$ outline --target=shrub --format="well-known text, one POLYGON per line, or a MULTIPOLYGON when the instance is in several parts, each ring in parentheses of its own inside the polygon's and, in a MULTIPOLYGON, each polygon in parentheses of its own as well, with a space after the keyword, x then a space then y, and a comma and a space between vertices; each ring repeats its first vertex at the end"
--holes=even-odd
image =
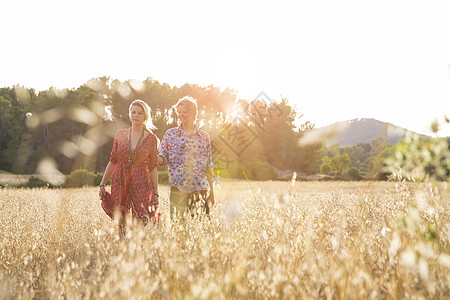
POLYGON ((278 174, 275 168, 267 162, 256 161, 252 163, 247 163, 244 167, 245 170, 247 175, 250 180, 275 180, 278 178, 278 174))
POLYGON ((100 183, 102 174, 96 174, 85 169, 74 170, 70 175, 69 174, 66 178, 64 185, 66 187, 74 187, 93 186, 97 185, 100 183), (97 179, 100 178, 100 180, 97 179))
POLYGON ((387 160, 388 167, 385 169, 393 174, 389 179, 398 180, 404 180, 402 179, 417 181, 431 180, 432 181, 446 181, 450 179, 450 138, 434 138, 418 136, 418 135, 409 134, 395 146, 395 151, 387 160))
POLYGON ((244 172, 244 168, 242 164, 238 163, 231 163, 227 169, 222 170, 222 176, 226 178, 232 178, 241 179, 245 179, 244 172))
POLYGON ((362 180, 363 178, 360 173, 358 169, 354 167, 352 167, 343 174, 343 176, 344 180, 357 181, 362 180))
POLYGON ((100 185, 101 182, 103 178, 103 173, 97 173, 95 176, 95 184, 96 186, 100 185))
POLYGON ((46 181, 34 176, 31 176, 26 183, 19 184, 17 187, 20 188, 41 188, 45 187, 50 188, 55 188, 56 186, 46 181))

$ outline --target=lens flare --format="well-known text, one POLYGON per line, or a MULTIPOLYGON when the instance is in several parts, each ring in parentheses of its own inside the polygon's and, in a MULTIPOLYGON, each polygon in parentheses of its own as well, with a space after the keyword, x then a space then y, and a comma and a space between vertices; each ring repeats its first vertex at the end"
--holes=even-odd
POLYGON ((75 143, 68 141, 63 141, 60 145, 59 147, 59 151, 64 155, 69 158, 73 158, 77 155, 78 151, 77 145, 75 143))
POLYGON ((94 125, 98 122, 98 118, 96 114, 89 110, 83 107, 74 107, 76 108, 72 108, 68 115, 71 119, 80 123, 84 123, 90 126, 94 125))
POLYGON ((36 114, 31 113, 27 113, 27 118, 25 123, 26 125, 29 129, 33 129, 37 128, 40 124, 40 119, 38 115, 36 114))
POLYGON ((133 79, 129 81, 129 84, 133 90, 138 91, 140 92, 144 90, 145 86, 143 82, 141 80, 133 79))
POLYGON ((80 152, 88 156, 90 156, 94 154, 97 148, 97 145, 91 140, 87 138, 83 137, 80 138, 79 148, 80 152))
POLYGON ((19 86, 15 86, 14 89, 17 99, 20 103, 24 105, 28 105, 30 103, 31 97, 31 96, 27 89, 24 88, 19 86))
POLYGON ((118 93, 120 94, 122 98, 127 99, 131 96, 131 93, 132 91, 129 85, 125 83, 120 83, 117 88, 118 93))
POLYGON ((40 118, 42 124, 50 124, 59 120, 63 117, 64 113, 62 109, 60 108, 54 108, 49 110, 48 110, 41 113, 40 118))
POLYGON ((41 160, 38 164, 37 169, 37 173, 47 181, 53 184, 58 185, 62 184, 64 181, 64 175, 58 170, 57 165, 54 159, 50 157, 45 157, 45 158, 41 160))

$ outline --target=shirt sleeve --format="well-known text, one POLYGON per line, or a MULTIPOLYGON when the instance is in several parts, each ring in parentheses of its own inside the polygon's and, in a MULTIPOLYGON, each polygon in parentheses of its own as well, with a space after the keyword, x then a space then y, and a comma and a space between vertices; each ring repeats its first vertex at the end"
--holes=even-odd
POLYGON ((157 148, 158 144, 158 139, 157 137, 153 135, 152 140, 151 147, 149 155, 148 165, 148 169, 150 172, 155 168, 157 167, 157 156, 158 152, 157 148))
POLYGON ((118 132, 116 132, 114 139, 112 150, 110 156, 110 162, 114 163, 112 164, 117 164, 119 160, 118 159, 118 132))
POLYGON ((163 165, 166 165, 168 162, 168 156, 169 140, 170 140, 168 131, 167 131, 164 136, 161 142, 161 143, 158 154, 160 156, 163 158, 163 165))

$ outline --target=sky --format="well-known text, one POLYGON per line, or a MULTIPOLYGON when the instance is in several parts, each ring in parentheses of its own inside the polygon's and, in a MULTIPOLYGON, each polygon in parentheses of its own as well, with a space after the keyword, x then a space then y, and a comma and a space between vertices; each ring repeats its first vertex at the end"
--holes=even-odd
MULTIPOLYGON (((0 87, 19 85, 44 91, 52 86, 58 88, 77 88, 91 78, 106 76, 120 80, 152 78, 176 87, 186 83, 235 89, 239 98, 252 100, 262 91, 275 101, 285 97, 303 116, 300 121, 310 121, 320 127, 336 122, 358 118, 373 118, 421 133, 430 134, 428 129, 433 120, 443 121, 444 115, 450 116, 450 19, 445 1, 398 1, 394 0, 362 1, 188 1, 42 0, 1 1, 0 35, 3 43, 0 47, 0 87)), ((446 125, 440 134, 450 136, 450 125, 446 125)))

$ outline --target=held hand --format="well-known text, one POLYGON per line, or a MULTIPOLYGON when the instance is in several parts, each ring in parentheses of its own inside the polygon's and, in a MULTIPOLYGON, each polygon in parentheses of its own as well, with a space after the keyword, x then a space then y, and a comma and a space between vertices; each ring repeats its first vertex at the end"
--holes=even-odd
POLYGON ((164 164, 164 160, 162 156, 158 155, 157 158, 157 164, 158 166, 162 166, 164 164))
POLYGON ((153 197, 151 205, 157 207, 159 204, 159 196, 157 195, 153 195, 153 197))

